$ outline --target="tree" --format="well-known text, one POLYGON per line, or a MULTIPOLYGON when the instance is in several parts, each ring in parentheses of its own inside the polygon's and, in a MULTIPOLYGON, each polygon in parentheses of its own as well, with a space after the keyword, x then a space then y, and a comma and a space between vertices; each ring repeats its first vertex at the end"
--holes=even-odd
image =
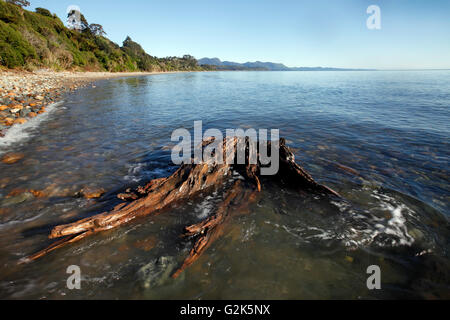
POLYGON ((30 2, 26 0, 6 0, 6 2, 16 5, 20 6, 21 7, 26 7, 30 6, 30 2))
POLYGON ((123 43, 122 50, 136 61, 137 65, 140 70, 148 71, 152 71, 155 65, 154 60, 151 56, 147 54, 143 48, 139 44, 135 42, 128 36, 123 43))
POLYGON ((35 11, 36 13, 49 17, 53 17, 53 16, 49 10, 42 8, 36 8, 35 11))
POLYGON ((106 33, 103 28, 104 27, 99 24, 90 24, 89 27, 90 30, 94 35, 99 36, 105 36, 106 34, 106 33))

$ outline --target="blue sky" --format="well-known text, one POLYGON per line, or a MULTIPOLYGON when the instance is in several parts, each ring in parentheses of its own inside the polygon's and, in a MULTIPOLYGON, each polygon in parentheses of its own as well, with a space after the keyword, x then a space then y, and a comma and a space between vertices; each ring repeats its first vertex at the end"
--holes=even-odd
POLYGON ((111 40, 121 45, 127 35, 141 44, 149 54, 160 57, 190 54, 197 58, 208 57, 218 57, 223 60, 242 62, 259 60, 284 63, 289 66, 319 66, 390 69, 429 68, 450 68, 450 1, 446 0, 291 0, 239 0, 218 1, 214 0, 168 1, 138 0, 117 1, 111 0, 30 0, 32 9, 39 7, 47 8, 65 20, 68 5, 78 5, 89 22, 102 24, 111 40), (366 26, 368 5, 378 5, 381 10, 381 30, 369 30, 366 26))

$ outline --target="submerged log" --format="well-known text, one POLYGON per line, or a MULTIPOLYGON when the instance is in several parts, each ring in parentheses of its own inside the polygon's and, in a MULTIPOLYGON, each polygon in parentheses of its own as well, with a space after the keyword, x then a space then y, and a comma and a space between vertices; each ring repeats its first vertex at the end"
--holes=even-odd
MULTIPOLYGON (((249 205, 255 198, 254 194, 260 192, 262 188, 261 170, 263 166, 259 161, 255 164, 249 160, 249 139, 235 137, 225 139, 222 145, 224 158, 233 157, 237 154, 238 148, 245 146, 245 164, 227 161, 218 165, 214 159, 210 159, 205 162, 184 164, 173 174, 169 177, 152 180, 146 185, 117 196, 121 199, 132 202, 120 204, 110 212, 100 214, 72 223, 55 227, 51 232, 50 239, 63 238, 47 248, 27 258, 23 262, 28 262, 38 259, 59 248, 74 243, 91 235, 118 227, 128 223, 139 217, 159 214, 170 205, 180 201, 184 201, 215 187, 221 188, 226 192, 223 202, 219 205, 215 214, 199 224, 186 227, 186 232, 184 236, 194 238, 195 244, 182 266, 173 274, 174 278, 178 277, 186 268, 193 264, 210 245, 215 240, 223 233, 223 227, 230 218, 232 211, 232 204, 238 204, 249 205), (241 179, 233 178, 236 172, 240 175, 241 179), (233 182, 229 183, 232 178, 233 182)), ((279 140, 279 170, 276 175, 264 177, 269 181, 277 180, 283 182, 293 189, 340 197, 337 193, 331 189, 318 183, 299 165, 295 161, 292 151, 286 146, 284 138, 279 140)), ((211 137, 202 143, 203 148, 210 146, 215 140, 211 137)))

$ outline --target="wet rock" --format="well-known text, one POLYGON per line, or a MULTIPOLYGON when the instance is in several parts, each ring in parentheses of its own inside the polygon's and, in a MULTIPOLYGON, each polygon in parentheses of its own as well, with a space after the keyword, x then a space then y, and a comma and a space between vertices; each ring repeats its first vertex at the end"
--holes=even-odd
POLYGON ((6 208, 0 208, 0 216, 6 214, 10 212, 10 210, 6 208))
POLYGON ((15 197, 24 193, 28 191, 24 189, 13 189, 7 196, 7 198, 15 197))
POLYGON ((354 169, 344 165, 337 163, 336 164, 334 164, 338 167, 337 168, 341 169, 341 170, 356 176, 360 176, 359 172, 354 169))
POLYGON ((49 147, 47 146, 40 146, 36 148, 36 152, 44 152, 49 150, 49 147))
POLYGON ((134 243, 134 247, 141 249, 147 252, 154 248, 156 246, 157 242, 157 238, 155 237, 150 237, 150 238, 142 240, 139 240, 134 243))
POLYGON ((19 113, 22 118, 26 117, 30 112, 30 110, 28 109, 21 109, 19 113))
POLYGON ((311 261, 306 261, 304 265, 304 270, 309 272, 313 270, 313 263, 312 265, 311 261))
POLYGON ((16 196, 7 198, 3 200, 1 204, 4 206, 8 206, 15 205, 25 202, 34 198, 34 197, 31 193, 27 192, 25 192, 21 194, 16 196))
POLYGON ((4 123, 8 126, 12 126, 14 122, 14 119, 9 117, 4 119, 4 123))
POLYGON ((176 260, 172 257, 166 256, 162 256, 154 260, 140 269, 138 272, 138 276, 142 283, 143 287, 148 288, 153 288, 164 285, 170 278, 171 280, 171 275, 174 271, 176 267, 176 260))
POLYGON ((8 153, 10 154, 6 154, 0 161, 6 164, 13 164, 19 161, 24 158, 25 155, 22 153, 8 153))
POLYGON ((15 124, 23 124, 27 122, 27 120, 23 118, 19 118, 15 120, 14 123, 15 124))
POLYGON ((418 229, 414 228, 408 231, 409 235, 413 237, 416 241, 419 241, 423 239, 424 237, 424 236, 423 232, 418 229))
POLYGON ((7 177, 0 179, 0 188, 4 188, 10 183, 11 179, 7 177))
POLYGON ((354 262, 354 258, 350 256, 346 256, 345 259, 347 262, 352 263, 354 262))
POLYGON ((39 198, 43 198, 47 196, 47 195, 44 191, 34 190, 29 190, 30 193, 33 194, 34 197, 39 198))
POLYGON ((107 192, 102 188, 98 189, 94 189, 89 187, 82 189, 79 194, 81 196, 87 199, 95 199, 99 198, 104 194, 107 192))

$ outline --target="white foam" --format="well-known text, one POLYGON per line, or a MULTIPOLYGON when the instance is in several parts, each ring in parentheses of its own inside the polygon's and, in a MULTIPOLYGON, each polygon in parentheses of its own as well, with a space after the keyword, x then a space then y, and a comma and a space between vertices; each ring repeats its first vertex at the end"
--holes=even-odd
POLYGON ((145 163, 137 163, 135 164, 131 164, 127 165, 128 169, 128 176, 127 174, 124 178, 126 181, 139 182, 142 180, 141 176, 143 175, 139 174, 144 170, 145 166, 146 166, 145 163))
POLYGON ((54 110, 59 106, 65 102, 61 101, 56 103, 51 104, 46 107, 47 112, 44 113, 34 118, 30 119, 24 124, 19 125, 15 125, 9 128, 6 132, 5 136, 0 139, 0 155, 8 151, 8 147, 12 145, 16 145, 23 142, 32 137, 33 133, 33 129, 37 128, 41 122, 45 121, 54 110))
POLYGON ((393 247, 404 246, 411 246, 415 241, 413 237, 409 234, 407 225, 408 219, 415 216, 415 212, 407 206, 391 196, 380 193, 377 189, 370 195, 377 200, 374 206, 365 211, 365 215, 358 211, 354 211, 349 203, 334 203, 344 215, 336 216, 333 222, 328 221, 326 226, 311 226, 300 223, 295 227, 283 225, 283 227, 266 220, 266 224, 273 225, 276 229, 281 228, 291 235, 306 242, 310 242, 315 240, 322 241, 330 241, 337 240, 343 243, 344 246, 352 248, 373 245, 382 247, 389 246, 393 247), (381 217, 371 212, 373 210, 378 213, 379 209, 389 212, 392 216, 389 218, 381 217))
POLYGON ((41 213, 28 219, 18 220, 12 220, 4 223, 0 223, 0 230, 2 230, 9 227, 14 226, 18 224, 22 224, 31 222, 36 220, 42 216, 43 216, 43 213, 41 213))
POLYGON ((195 214, 198 219, 204 219, 208 217, 212 214, 214 206, 214 203, 212 202, 213 198, 214 197, 208 196, 195 208, 195 214))
POLYGON ((392 214, 392 218, 388 221, 387 226, 380 226, 378 229, 386 234, 396 236, 399 240, 397 243, 394 239, 392 243, 393 246, 397 245, 401 245, 410 246, 414 243, 414 238, 409 235, 404 214, 410 215, 414 212, 410 208, 403 204, 396 203, 395 199, 386 195, 378 193, 376 190, 371 196, 381 201, 380 207, 383 209, 388 211, 392 214))
POLYGON ((149 163, 143 162, 139 162, 141 163, 127 164, 126 166, 128 169, 128 174, 123 177, 125 181, 138 183, 144 180, 148 180, 154 177, 163 177, 167 175, 167 171, 163 168, 150 166, 149 163))

